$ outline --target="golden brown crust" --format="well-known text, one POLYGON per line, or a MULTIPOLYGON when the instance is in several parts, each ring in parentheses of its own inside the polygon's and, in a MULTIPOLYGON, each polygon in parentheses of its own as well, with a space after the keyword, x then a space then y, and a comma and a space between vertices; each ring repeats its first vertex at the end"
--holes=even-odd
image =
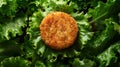
POLYGON ((78 28, 76 21, 69 15, 63 12, 53 12, 49 14, 42 20, 42 21, 40 25, 41 37, 45 42, 47 45, 54 49, 59 49, 57 50, 62 49, 63 49, 68 47, 72 45, 74 42, 77 36, 78 28))

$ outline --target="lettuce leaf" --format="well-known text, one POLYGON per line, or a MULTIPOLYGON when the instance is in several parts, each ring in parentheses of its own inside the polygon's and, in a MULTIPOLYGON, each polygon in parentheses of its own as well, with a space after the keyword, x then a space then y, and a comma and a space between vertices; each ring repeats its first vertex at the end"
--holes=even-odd
POLYGON ((7 3, 2 0, 0 2, 1 2, 0 5, 1 8, 2 6, 3 5, 7 3))
POLYGON ((21 54, 21 50, 18 42, 17 42, 13 40, 10 40, 0 43, 0 56, 9 56, 7 57, 12 56, 16 56, 21 54))
POLYGON ((46 66, 43 62, 39 61, 38 60, 35 64, 35 67, 46 67, 46 66))
POLYGON ((87 44, 89 40, 91 40, 92 37, 94 33, 92 30, 92 28, 91 23, 90 25, 88 18, 91 17, 87 14, 83 14, 83 12, 79 13, 75 13, 71 14, 76 20, 78 25, 79 30, 78 35, 78 39, 77 39, 80 45, 81 45, 81 49, 83 49, 86 44, 87 44))
POLYGON ((30 62, 26 60, 22 59, 24 58, 18 57, 8 57, 10 58, 6 58, 0 63, 0 67, 30 67, 30 62))
POLYGON ((75 67, 89 67, 87 66, 91 67, 95 67, 96 66, 95 62, 88 59, 86 59, 80 60, 79 58, 75 58, 73 62, 72 61, 72 66, 75 67))
MULTIPOLYGON (((1 4, 0 4, 0 15, 1 16, 0 19, 2 19, 5 18, 7 15, 8 17, 13 18, 18 10, 17 9, 18 8, 17 0, 1 0, 1 4)), ((1 20, 0 20, 1 21, 1 20)), ((1 23, 1 22, 0 23, 1 23)))
POLYGON ((99 67, 109 66, 111 64, 116 63, 119 59, 118 60, 119 55, 117 56, 116 56, 118 52, 120 55, 120 42, 118 42, 112 45, 102 53, 97 56, 97 58, 98 58, 100 63, 99 67))
POLYGON ((13 20, 5 21, 5 23, 1 24, 0 25, 0 32, 1 30, 0 35, 0 42, 2 42, 6 40, 10 40, 12 37, 16 37, 18 35, 22 35, 23 31, 22 30, 23 27, 25 27, 26 22, 25 24, 26 18, 24 17, 20 18, 16 18, 13 20))
POLYGON ((119 46, 120 46, 118 40, 119 42, 120 32, 120 14, 119 16, 120 10, 120 1, 118 0, 108 0, 104 1, 98 0, 95 1, 91 0, 83 0, 85 1, 79 0, 28 0, 0 0, 0 61, 1 67, 8 67, 7 65, 11 66, 12 67, 16 66, 21 67, 41 67, 71 67, 108 67, 113 66, 118 67, 120 66, 119 55, 120 55, 119 46), (58 51, 54 50, 47 46, 41 38, 40 33, 39 26, 42 20, 48 13, 52 12, 53 11, 62 11, 67 13, 71 15, 76 21, 79 29, 78 36, 73 46, 70 47, 66 49, 58 51))
POLYGON ((118 14, 119 18, 119 23, 114 23, 114 28, 120 35, 120 23, 119 25, 120 21, 120 13, 118 14))
POLYGON ((118 0, 108 0, 106 1, 108 2, 104 3, 101 1, 99 1, 97 6, 93 9, 89 9, 88 15, 89 14, 90 14, 93 20, 90 22, 94 22, 99 21, 99 22, 105 19, 106 18, 114 17, 112 18, 116 19, 115 18, 117 19, 118 17, 117 16, 120 11, 119 7, 120 7, 119 3, 120 5, 120 1, 118 0))

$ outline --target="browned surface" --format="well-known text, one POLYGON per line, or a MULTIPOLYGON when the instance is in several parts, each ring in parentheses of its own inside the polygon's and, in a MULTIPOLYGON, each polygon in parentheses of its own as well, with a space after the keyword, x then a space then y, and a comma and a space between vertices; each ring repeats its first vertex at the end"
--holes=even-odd
POLYGON ((63 12, 53 12, 49 14, 42 20, 42 21, 40 25, 41 34, 41 38, 44 40, 47 45, 54 49, 63 49, 68 47, 72 45, 74 42, 77 36, 78 29, 76 21, 69 15, 63 12))

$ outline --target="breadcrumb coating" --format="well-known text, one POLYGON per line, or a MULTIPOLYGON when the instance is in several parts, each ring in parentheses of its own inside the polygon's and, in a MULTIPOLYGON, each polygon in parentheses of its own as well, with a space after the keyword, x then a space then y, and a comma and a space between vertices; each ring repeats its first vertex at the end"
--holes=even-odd
POLYGON ((63 12, 53 12, 49 14, 42 20, 42 21, 40 25, 40 29, 41 35, 42 40, 45 41, 46 45, 47 45, 53 49, 55 49, 59 50, 67 48, 71 46, 71 44, 72 46, 77 36, 78 31, 78 27, 76 22, 75 19, 68 14, 63 12))

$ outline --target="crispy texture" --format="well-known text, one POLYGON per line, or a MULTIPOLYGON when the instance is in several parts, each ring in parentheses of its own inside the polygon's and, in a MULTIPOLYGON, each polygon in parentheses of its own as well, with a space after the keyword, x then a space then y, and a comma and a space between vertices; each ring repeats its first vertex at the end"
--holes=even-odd
POLYGON ((59 50, 62 49, 67 48, 73 44, 77 36, 78 28, 76 21, 71 16, 66 13, 62 12, 53 12, 49 14, 42 20, 42 21, 40 25, 41 38, 42 38, 44 42, 45 40, 46 45, 50 46, 51 48, 59 50))

